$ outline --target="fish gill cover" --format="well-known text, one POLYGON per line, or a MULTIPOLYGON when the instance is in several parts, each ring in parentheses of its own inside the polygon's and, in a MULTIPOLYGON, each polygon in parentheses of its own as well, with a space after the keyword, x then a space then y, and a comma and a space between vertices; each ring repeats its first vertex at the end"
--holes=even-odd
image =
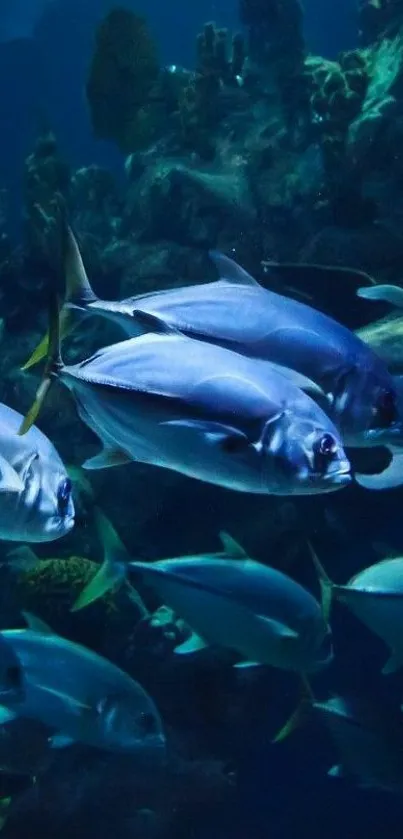
MULTIPOLYGON (((49 296, 53 315, 47 372, 53 376, 37 423, 66 465, 53 491, 55 460, 45 463, 7 425, 0 441, 0 516, 12 540, 18 538, 17 515, 6 514, 9 502, 32 522, 41 497, 44 517, 58 519, 74 498, 74 526, 56 544, 0 545, 1 641, 10 657, 0 655, 0 821, 5 839, 27 839, 32 836, 164 839, 251 839, 348 835, 356 839, 383 831, 400 838, 403 773, 401 609, 401 488, 379 494, 356 486, 356 476, 364 471, 372 482, 391 460, 384 446, 369 448, 369 432, 393 432, 394 483, 400 484, 402 319, 399 309, 403 247, 402 223, 403 3, 363 0, 355 7, 357 44, 334 59, 312 54, 305 40, 303 6, 296 0, 239 0, 239 32, 207 20, 193 42, 194 68, 181 67, 180 56, 167 66, 154 36, 157 12, 105 3, 105 16, 91 28, 92 48, 76 102, 84 89, 93 134, 120 155, 121 170, 99 164, 69 152, 69 137, 58 131, 51 104, 40 116, 37 139, 21 168, 23 184, 22 231, 17 243, 9 231, 10 194, 0 190, 0 396, 5 415, 9 406, 26 415, 41 384, 41 367, 22 369, 48 330, 49 296), (296 398, 284 411, 260 412, 262 346, 280 352, 273 333, 258 332, 272 304, 264 289, 281 294, 281 317, 290 317, 290 298, 307 304, 298 330, 284 333, 292 369, 282 371, 296 398), (338 493, 278 499, 269 492, 268 463, 285 469, 288 489, 295 489, 295 472, 314 482, 327 475, 343 448, 341 414, 351 416, 353 396, 372 417, 342 461, 346 481, 333 484, 338 493), (170 382, 169 400, 143 386, 141 406, 109 377, 88 392, 89 375, 111 355, 124 363, 124 383, 136 391, 138 349, 152 345, 144 330, 153 332, 153 374, 170 378, 170 349, 179 342, 177 329, 184 329, 182 374, 170 382), (250 368, 225 345, 236 410, 216 416, 223 385, 198 378, 193 394, 182 395, 186 367, 219 357, 210 341, 221 342, 223 325, 252 360, 250 368), (221 458, 239 463, 249 456, 263 468, 265 496, 217 487, 221 458), (200 439, 210 467, 209 484, 174 472, 172 437, 161 437, 158 459, 150 430, 157 414, 163 428, 174 428, 183 463, 192 466, 200 439), (315 423, 325 413, 332 425, 316 436, 306 429, 282 442, 284 414, 296 421, 297 405, 314 405, 318 401, 315 423), (56 344, 58 307, 63 368, 83 375, 73 394, 53 381, 62 370, 56 344), (322 311, 350 330, 348 346, 335 340, 322 311), (380 360, 385 364, 371 392, 361 386, 380 360), (376 590, 352 582, 375 574, 376 590), (82 473, 83 462, 113 466, 82 473), (300 731, 286 743, 272 743, 299 726, 300 731), (365 345, 365 365, 357 365, 357 348, 365 345), (323 597, 311 563, 313 546, 323 597), (307 318, 313 316, 319 332, 309 333, 307 318), (258 311, 254 345, 250 316, 258 311), (257 386, 258 398, 251 403, 244 396, 257 386), (228 254, 238 265, 223 261, 217 251, 228 254), (34 645, 28 663, 24 643, 34 645), (213 262, 227 270, 219 278, 213 262), (153 466, 146 455, 153 442, 153 466)), ((36 28, 39 47, 64 27, 79 31, 79 11, 70 0, 53 0, 36 28)), ((177 6, 172 2, 172 27, 191 40, 177 6)), ((338 9, 329 4, 328 28, 338 9)), ((68 60, 74 62, 73 35, 68 60)))

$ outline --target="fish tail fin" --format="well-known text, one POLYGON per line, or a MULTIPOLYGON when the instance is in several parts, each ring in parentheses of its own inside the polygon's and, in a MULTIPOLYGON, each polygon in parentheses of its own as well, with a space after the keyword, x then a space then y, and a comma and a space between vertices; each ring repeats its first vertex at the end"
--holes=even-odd
POLYGON ((104 548, 104 560, 99 570, 81 592, 71 608, 72 613, 78 611, 96 601, 112 589, 122 584, 126 578, 128 565, 130 561, 130 556, 125 548, 112 524, 100 510, 95 509, 95 518, 97 531, 104 548))
POLYGON ((324 620, 328 622, 330 615, 332 600, 333 598, 334 584, 323 567, 312 545, 309 541, 308 546, 314 566, 318 575, 321 592, 321 598, 322 612, 324 620))
POLYGON ((12 797, 10 796, 0 797, 0 831, 2 831, 7 821, 9 816, 9 812, 12 802, 12 797))
MULTIPOLYGON (((63 341, 78 325, 80 318, 74 317, 74 310, 78 310, 82 313, 86 311, 88 305, 98 299, 93 291, 87 276, 77 240, 68 222, 65 208, 62 203, 59 209, 61 252, 61 272, 64 278, 65 296, 64 302, 60 312, 60 340, 63 341)), ((47 356, 49 345, 49 333, 48 331, 21 369, 25 371, 31 368, 47 356)))
POLYGON ((300 692, 299 700, 295 709, 287 721, 277 733, 271 743, 278 743, 283 741, 291 734, 304 724, 310 712, 314 698, 312 689, 306 675, 301 675, 300 692))
POLYGON ((48 349, 45 367, 41 382, 37 390, 34 402, 23 421, 19 430, 18 434, 22 436, 27 433, 35 422, 41 410, 51 385, 53 378, 58 376, 64 365, 62 360, 60 346, 60 321, 59 302, 56 294, 51 293, 49 304, 49 336, 48 349))

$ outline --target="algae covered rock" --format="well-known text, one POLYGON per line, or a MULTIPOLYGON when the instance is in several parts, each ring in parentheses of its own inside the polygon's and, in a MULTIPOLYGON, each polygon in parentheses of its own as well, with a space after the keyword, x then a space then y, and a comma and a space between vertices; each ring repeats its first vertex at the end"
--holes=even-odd
POLYGON ((130 598, 124 586, 118 591, 112 591, 81 611, 72 613, 71 609, 78 596, 100 568, 98 564, 84 557, 74 556, 67 559, 48 559, 40 560, 32 567, 22 571, 16 575, 14 592, 16 601, 21 610, 33 613, 50 625, 55 632, 87 646, 102 654, 114 655, 114 647, 120 648, 142 616, 138 607, 130 598))

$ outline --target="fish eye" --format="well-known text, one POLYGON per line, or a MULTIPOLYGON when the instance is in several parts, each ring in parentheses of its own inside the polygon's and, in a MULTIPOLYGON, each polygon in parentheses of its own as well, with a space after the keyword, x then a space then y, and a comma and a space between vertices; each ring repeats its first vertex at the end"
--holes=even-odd
POLYGON ((64 517, 67 513, 71 495, 72 489, 72 483, 69 477, 63 479, 59 485, 57 493, 57 498, 58 512, 60 516, 64 517))
POLYGON ((337 442, 331 433, 324 433, 316 442, 313 447, 314 459, 314 465, 315 471, 322 473, 326 471, 328 465, 334 458, 337 452, 337 442))
POLYGON ((156 720, 153 714, 148 712, 144 712, 139 715, 137 722, 139 727, 145 735, 149 735, 153 734, 157 732, 157 725, 156 720))
POLYGON ((380 395, 378 399, 375 411, 375 416, 377 425, 386 428, 392 425, 397 419, 397 410, 396 397, 393 391, 383 391, 380 395))

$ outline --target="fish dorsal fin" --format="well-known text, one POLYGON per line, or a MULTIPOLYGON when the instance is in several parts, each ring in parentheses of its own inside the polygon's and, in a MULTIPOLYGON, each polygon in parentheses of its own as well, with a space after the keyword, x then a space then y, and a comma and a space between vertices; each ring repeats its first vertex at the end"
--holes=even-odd
POLYGON ((62 218, 63 230, 63 264, 65 277, 66 293, 66 303, 85 309, 88 304, 93 302, 98 299, 92 289, 87 276, 79 247, 74 234, 71 228, 68 224, 66 218, 62 218))
POLYGON ((44 621, 40 618, 28 611, 24 610, 21 612, 30 630, 44 634, 51 635, 55 635, 55 633, 49 625, 44 621))
POLYGON ((244 286, 249 286, 261 288, 258 282, 240 266, 233 260, 218 251, 210 250, 209 253, 209 257, 213 262, 219 274, 220 280, 223 281, 244 286))
POLYGON ((247 554, 239 543, 225 531, 220 531, 219 536, 224 551, 226 555, 234 559, 240 559, 244 560, 248 558, 247 554))

